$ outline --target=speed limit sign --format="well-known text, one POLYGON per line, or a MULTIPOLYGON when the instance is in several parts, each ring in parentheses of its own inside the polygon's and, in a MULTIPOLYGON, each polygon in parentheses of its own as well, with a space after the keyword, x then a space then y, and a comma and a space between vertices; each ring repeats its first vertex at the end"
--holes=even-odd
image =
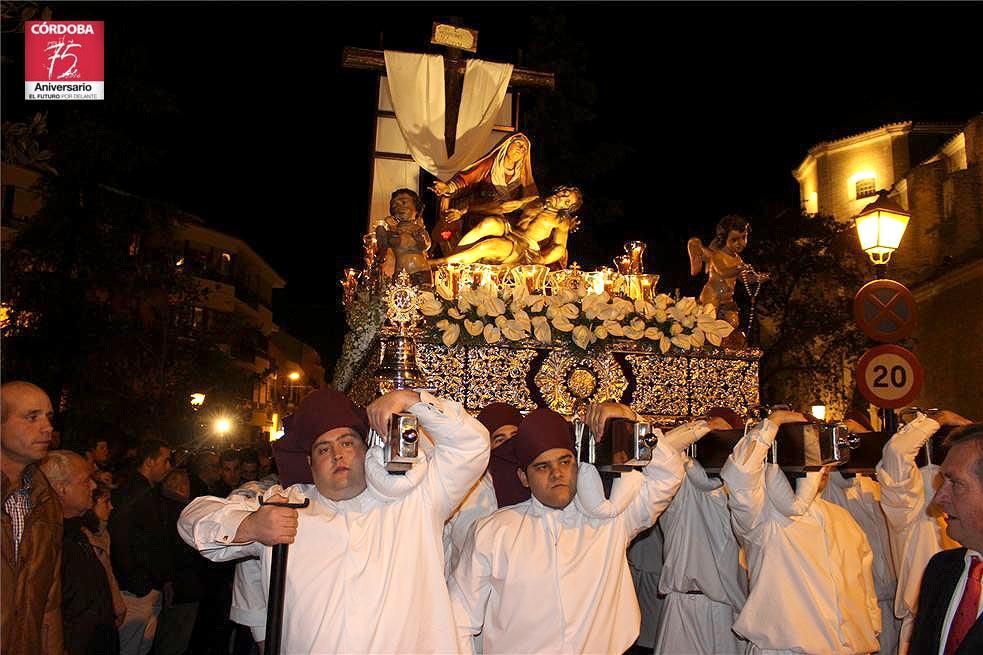
POLYGON ((892 409, 903 407, 911 403, 920 392, 923 381, 923 369, 917 357, 906 349, 896 345, 890 344, 876 347, 869 350, 862 356, 857 366, 856 377, 858 387, 862 395, 875 406, 892 409))

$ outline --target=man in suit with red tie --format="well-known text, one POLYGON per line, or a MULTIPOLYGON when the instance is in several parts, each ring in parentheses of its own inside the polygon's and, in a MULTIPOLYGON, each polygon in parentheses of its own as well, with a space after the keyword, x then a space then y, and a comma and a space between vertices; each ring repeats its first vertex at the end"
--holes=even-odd
POLYGON ((983 461, 983 422, 957 428, 949 437, 951 447, 942 465, 942 483, 933 499, 948 516, 948 535, 963 544, 964 548, 944 550, 930 560, 923 576, 916 619, 909 651, 909 655, 967 655, 983 653, 983 631, 981 581, 983 573, 983 461))

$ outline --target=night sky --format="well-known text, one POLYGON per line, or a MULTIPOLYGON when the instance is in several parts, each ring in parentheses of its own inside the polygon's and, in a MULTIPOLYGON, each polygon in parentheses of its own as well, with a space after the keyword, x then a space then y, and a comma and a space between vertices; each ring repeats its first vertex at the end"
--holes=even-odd
MULTIPOLYGON (((516 63, 541 35, 543 22, 555 25, 572 58, 579 89, 590 88, 594 120, 580 127, 576 138, 626 154, 612 171, 583 186, 587 202, 580 218, 591 224, 591 196, 621 201, 624 217, 602 230, 572 236, 571 254, 587 268, 607 264, 625 239, 643 239, 651 245, 650 269, 685 292, 698 292, 698 281, 686 279, 685 239, 693 234, 708 239, 718 217, 736 210, 754 217, 797 205, 797 187, 790 173, 812 144, 901 120, 964 122, 983 108, 978 35, 979 5, 806 4, 676 5, 415 4, 227 3, 204 5, 189 3, 51 3, 55 19, 106 20, 106 101, 78 108, 106 119, 136 144, 146 143, 152 160, 112 181, 128 191, 169 202, 247 240, 289 283, 274 299, 275 322, 320 350, 330 371, 343 332, 337 280, 342 267, 357 265, 367 209, 376 74, 340 68, 343 46, 428 51, 431 21, 460 9, 460 24, 479 29, 479 57, 516 63), (591 239, 590 251, 607 253, 603 259, 578 256, 578 237, 591 239), (152 111, 129 96, 134 90, 154 98, 152 111)), ((20 120, 38 110, 50 110, 50 131, 57 133, 62 108, 23 101, 22 35, 4 34, 3 49, 17 64, 4 64, 3 119, 20 120)), ((532 140, 533 165, 541 188, 559 183, 582 184, 575 169, 554 171, 555 179, 540 179, 536 131, 525 130, 532 140)))

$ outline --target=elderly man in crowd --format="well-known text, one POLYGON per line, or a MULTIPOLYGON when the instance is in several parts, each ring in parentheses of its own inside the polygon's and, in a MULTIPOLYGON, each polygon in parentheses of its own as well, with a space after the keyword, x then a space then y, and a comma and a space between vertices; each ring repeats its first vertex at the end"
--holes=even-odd
MULTIPOLYGON (((185 540, 213 559, 232 559, 244 556, 259 556, 263 572, 263 594, 268 593, 271 545, 292 542, 286 573, 282 647, 286 653, 447 653, 456 649, 451 605, 444 579, 440 532, 444 522, 486 468, 489 448, 487 430, 455 402, 408 390, 394 391, 372 402, 367 413, 334 389, 321 389, 305 397, 286 427, 286 435, 277 443, 277 461, 284 483, 300 482, 284 492, 292 499, 309 498, 311 504, 302 510, 264 506, 236 495, 231 499, 199 498, 183 512, 178 528, 185 540), (389 417, 400 412, 412 412, 433 443, 421 442, 421 454, 405 477, 386 474, 380 446, 366 446, 369 426, 384 435, 389 417)), ((279 498, 277 486, 266 492, 267 497, 279 498)))
MULTIPOLYGON (((684 475, 679 453, 691 434, 686 427, 660 438, 651 461, 641 473, 624 474, 615 485, 611 501, 603 501, 597 470, 587 464, 578 466, 571 426, 563 417, 549 409, 538 409, 524 417, 513 440, 518 464, 515 475, 532 492, 529 500, 504 508, 476 523, 451 581, 460 651, 471 652, 472 637, 481 633, 484 653, 621 653, 639 636, 640 613, 624 551, 632 538, 656 521, 675 493, 684 475)), ((601 433, 608 414, 595 408, 588 415, 597 435, 601 433)))
POLYGON ((53 409, 47 394, 34 384, 22 381, 11 381, 0 386, 2 405, 2 423, 0 427, 0 467, 2 471, 2 571, 0 575, 0 623, 2 627, 0 638, 4 652, 13 655, 63 655, 60 564, 62 548, 62 518, 58 500, 47 479, 36 465, 48 452, 51 443, 53 409))
POLYGON ((922 577, 917 613, 910 646, 910 653, 920 654, 967 655, 983 652, 983 555, 983 422, 960 426, 949 435, 950 449, 941 467, 942 482, 933 500, 946 514, 948 535, 963 544, 962 548, 944 550, 931 558, 922 577))
POLYGON ((84 458, 69 450, 51 451, 39 466, 61 501, 64 529, 62 567, 62 607, 65 649, 71 655, 114 655, 119 653, 119 638, 116 626, 112 592, 104 567, 82 529, 82 517, 93 505, 93 492, 96 487, 92 474, 94 467, 84 458))
POLYGON ((907 653, 919 600, 922 575, 929 560, 941 550, 960 546, 947 535, 945 516, 931 502, 939 472, 938 464, 928 463, 919 470, 915 458, 928 440, 944 426, 953 427, 970 424, 968 420, 950 411, 943 410, 928 416, 921 413, 894 434, 885 446, 876 472, 881 491, 881 506, 887 520, 897 575, 897 589, 894 604, 894 615, 902 619, 899 640, 899 655, 907 653))

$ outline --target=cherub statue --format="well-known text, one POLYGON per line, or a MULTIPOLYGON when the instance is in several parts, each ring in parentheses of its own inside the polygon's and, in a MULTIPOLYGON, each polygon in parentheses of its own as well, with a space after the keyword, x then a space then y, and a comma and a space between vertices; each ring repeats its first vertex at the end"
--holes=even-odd
POLYGON ((387 217, 384 224, 378 224, 375 233, 378 251, 383 260, 382 271, 385 278, 391 279, 404 269, 414 283, 422 285, 432 285, 432 278, 427 252, 432 244, 420 215, 421 205, 419 195, 411 189, 401 188, 391 194, 390 209, 391 218, 387 217))
POLYGON ((740 331, 739 309, 734 299, 735 283, 740 276, 749 287, 749 294, 755 295, 762 282, 768 279, 768 274, 758 273, 741 258, 740 254, 746 248, 750 231, 750 225, 747 219, 738 215, 726 215, 717 223, 714 239, 707 248, 698 237, 691 238, 687 244, 691 267, 691 275, 697 275, 704 268, 708 274, 708 279, 699 296, 701 304, 713 304, 717 310, 717 316, 734 326, 734 331, 724 341, 723 346, 735 348, 743 347, 746 343, 746 335, 740 331), (755 285, 755 291, 751 292, 750 285, 755 285))
POLYGON ((531 196, 517 200, 501 202, 494 211, 462 237, 458 245, 459 250, 443 258, 433 260, 435 264, 450 263, 468 263, 565 265, 567 257, 566 246, 569 234, 579 226, 579 221, 573 214, 582 204, 582 193, 575 187, 560 186, 552 194, 544 199, 537 196, 531 196), (518 210, 522 212, 514 227, 505 214, 518 210))

